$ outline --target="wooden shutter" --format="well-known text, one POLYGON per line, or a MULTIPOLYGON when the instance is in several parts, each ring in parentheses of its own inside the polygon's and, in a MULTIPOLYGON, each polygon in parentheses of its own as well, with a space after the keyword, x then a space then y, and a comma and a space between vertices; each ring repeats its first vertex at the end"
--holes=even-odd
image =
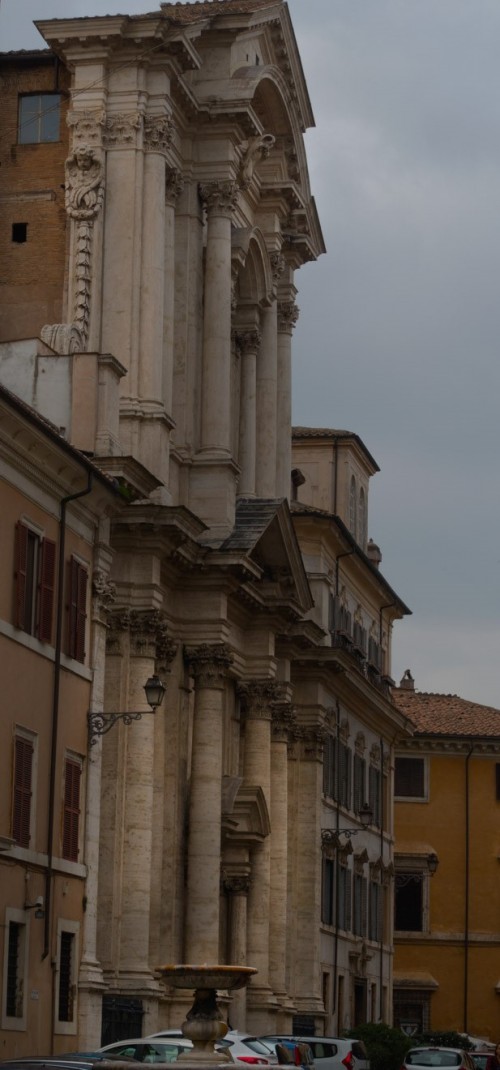
POLYGON ((88 573, 86 569, 76 558, 72 557, 69 564, 69 609, 68 632, 68 655, 83 663, 85 658, 85 634, 88 573))
POLYGON ((12 836, 20 847, 30 847, 30 836, 32 785, 33 743, 29 740, 20 736, 15 738, 14 776, 13 818, 12 825, 12 836))
POLYGON ((80 805, 80 788, 81 768, 79 763, 70 759, 66 759, 65 766, 64 801, 63 822, 63 849, 62 853, 64 858, 71 861, 78 861, 80 805))
POLYGON ((51 540, 44 538, 41 544, 40 574, 38 608, 38 637, 41 641, 50 643, 52 636, 52 621, 54 594, 55 578, 56 544, 51 540))
POLYGON ((14 618, 14 623, 17 628, 24 629, 25 621, 26 582, 27 568, 27 554, 28 530, 26 526, 20 521, 16 523, 15 534, 15 562, 14 569, 15 591, 14 618))

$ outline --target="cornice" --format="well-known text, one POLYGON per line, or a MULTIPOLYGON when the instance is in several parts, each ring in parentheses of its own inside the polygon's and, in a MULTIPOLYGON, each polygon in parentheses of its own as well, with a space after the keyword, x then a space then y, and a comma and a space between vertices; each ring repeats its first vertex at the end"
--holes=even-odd
POLYGON ((458 738, 449 737, 443 738, 423 737, 413 736, 409 739, 398 739, 397 744, 398 751, 403 749, 407 752, 431 753, 444 755, 455 754, 462 756, 468 756, 472 750, 472 756, 495 756, 500 754, 500 739, 491 739, 471 736, 458 738))

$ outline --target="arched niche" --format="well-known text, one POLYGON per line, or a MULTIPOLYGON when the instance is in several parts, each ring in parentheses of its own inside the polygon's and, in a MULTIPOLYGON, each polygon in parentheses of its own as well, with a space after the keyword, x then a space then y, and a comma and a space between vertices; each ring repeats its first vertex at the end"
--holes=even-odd
POLYGON ((248 231, 248 245, 244 265, 240 267, 238 274, 237 299, 239 307, 262 307, 271 300, 273 287, 273 280, 269 255, 263 235, 257 227, 248 231))

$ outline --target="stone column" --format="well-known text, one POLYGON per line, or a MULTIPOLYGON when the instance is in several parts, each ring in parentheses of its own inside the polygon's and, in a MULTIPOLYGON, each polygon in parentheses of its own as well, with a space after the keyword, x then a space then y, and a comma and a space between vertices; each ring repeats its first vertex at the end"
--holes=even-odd
POLYGON ((262 340, 257 367, 257 423, 256 492, 258 498, 276 498, 277 403, 277 382, 278 368, 277 345, 277 305, 274 299, 270 306, 263 310, 261 322, 262 340))
POLYGON ((153 777, 154 749, 154 720, 145 697, 144 684, 155 670, 157 631, 163 627, 163 617, 157 610, 130 612, 130 643, 128 704, 131 710, 144 710, 146 716, 126 728, 125 785, 122 878, 122 901, 120 967, 121 983, 130 988, 157 989, 149 958, 150 934, 150 901, 153 858, 152 853, 153 777))
POLYGON ((165 236, 164 265, 163 340, 163 372, 162 379, 163 401, 166 414, 172 418, 173 392, 174 352, 175 298, 175 209, 177 200, 183 189, 183 180, 180 170, 168 166, 165 175, 165 236))
POLYGON ((281 1008, 289 1002, 286 990, 286 983, 288 904, 288 883, 287 874, 289 849, 288 836, 288 751, 291 729, 294 723, 293 707, 289 701, 283 700, 272 704, 271 782, 271 825, 272 831, 271 854, 269 955, 270 965, 270 982, 281 1008))
MULTIPOLYGON (((248 905, 248 929, 247 946, 248 962, 258 970, 258 974, 248 990, 247 999, 249 1029, 263 1032, 271 1023, 270 1014, 275 1012, 276 1007, 269 981, 269 960, 271 853, 270 837, 267 837, 262 843, 255 846, 251 858, 252 869, 248 905)), ((271 703, 276 698, 277 686, 275 681, 264 679, 241 684, 239 689, 245 712, 244 785, 261 787, 269 814, 271 811, 271 703)))
POLYGON ((201 449, 216 455, 230 456, 230 452, 231 312, 231 222, 237 201, 238 187, 233 181, 215 181, 200 185, 200 194, 207 211, 207 235, 204 296, 204 324, 201 429, 201 449))
MULTIPOLYGON (((236 965, 251 965, 247 961, 247 900, 250 887, 250 878, 249 874, 233 873, 226 871, 223 877, 223 888, 229 900, 228 921, 229 932, 228 951, 229 963, 236 965)), ((246 1026, 246 988, 234 992, 231 1002, 229 1016, 232 1028, 244 1030, 246 1026)))
POLYGON ((226 644, 214 644, 185 649, 185 658, 195 678, 195 705, 193 729, 189 813, 187 890, 185 929, 185 945, 186 961, 192 963, 219 962, 219 932, 221 841, 221 807, 224 694, 227 676, 233 658, 226 644))
MULTIPOLYGON (((94 1050, 101 1044, 101 1022, 102 992, 105 987, 100 963, 97 956, 98 873, 99 867, 102 744, 100 739, 98 744, 87 752, 87 768, 84 860, 87 870, 85 887, 86 905, 82 935, 82 950, 78 981, 78 1033, 80 1042, 85 1049, 94 1050)), ((111 554, 106 545, 98 547, 97 566, 92 578, 92 640, 91 661, 93 672, 91 707, 94 712, 101 712, 104 704, 104 677, 107 618, 115 597, 115 585, 109 582, 109 570, 111 562, 111 554)))
POLYGON ((299 313, 294 301, 278 302, 277 318, 278 346, 277 365, 278 369, 277 380, 277 443, 276 466, 276 496, 290 498, 291 465, 291 425, 292 421, 291 406, 292 393, 291 386, 292 373, 291 364, 291 341, 293 329, 297 321, 299 313))
POLYGON ((237 332, 236 341, 241 363, 240 435, 239 440, 239 458, 240 473, 238 489, 238 496, 245 498, 255 498, 256 482, 256 378, 257 358, 261 342, 261 334, 257 329, 237 332))
POLYGON ((293 995, 297 1014, 324 1014, 320 975, 318 964, 321 960, 319 916, 321 903, 321 812, 324 731, 319 727, 312 726, 302 729, 300 741, 300 795, 297 806, 296 848, 300 862, 295 871, 294 908, 296 931, 296 954, 294 968, 296 987, 293 995))

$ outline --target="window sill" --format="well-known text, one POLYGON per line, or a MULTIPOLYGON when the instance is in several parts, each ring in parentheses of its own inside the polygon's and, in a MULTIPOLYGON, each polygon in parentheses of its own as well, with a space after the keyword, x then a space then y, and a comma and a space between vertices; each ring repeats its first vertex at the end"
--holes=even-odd
MULTIPOLYGON (((0 620, 0 634, 20 644, 34 653, 53 662, 55 661, 55 651, 54 647, 47 643, 43 643, 35 637, 15 627, 5 620, 0 620)), ((61 666, 70 672, 90 682, 93 676, 92 671, 89 667, 71 658, 64 654, 61 654, 61 666)))

